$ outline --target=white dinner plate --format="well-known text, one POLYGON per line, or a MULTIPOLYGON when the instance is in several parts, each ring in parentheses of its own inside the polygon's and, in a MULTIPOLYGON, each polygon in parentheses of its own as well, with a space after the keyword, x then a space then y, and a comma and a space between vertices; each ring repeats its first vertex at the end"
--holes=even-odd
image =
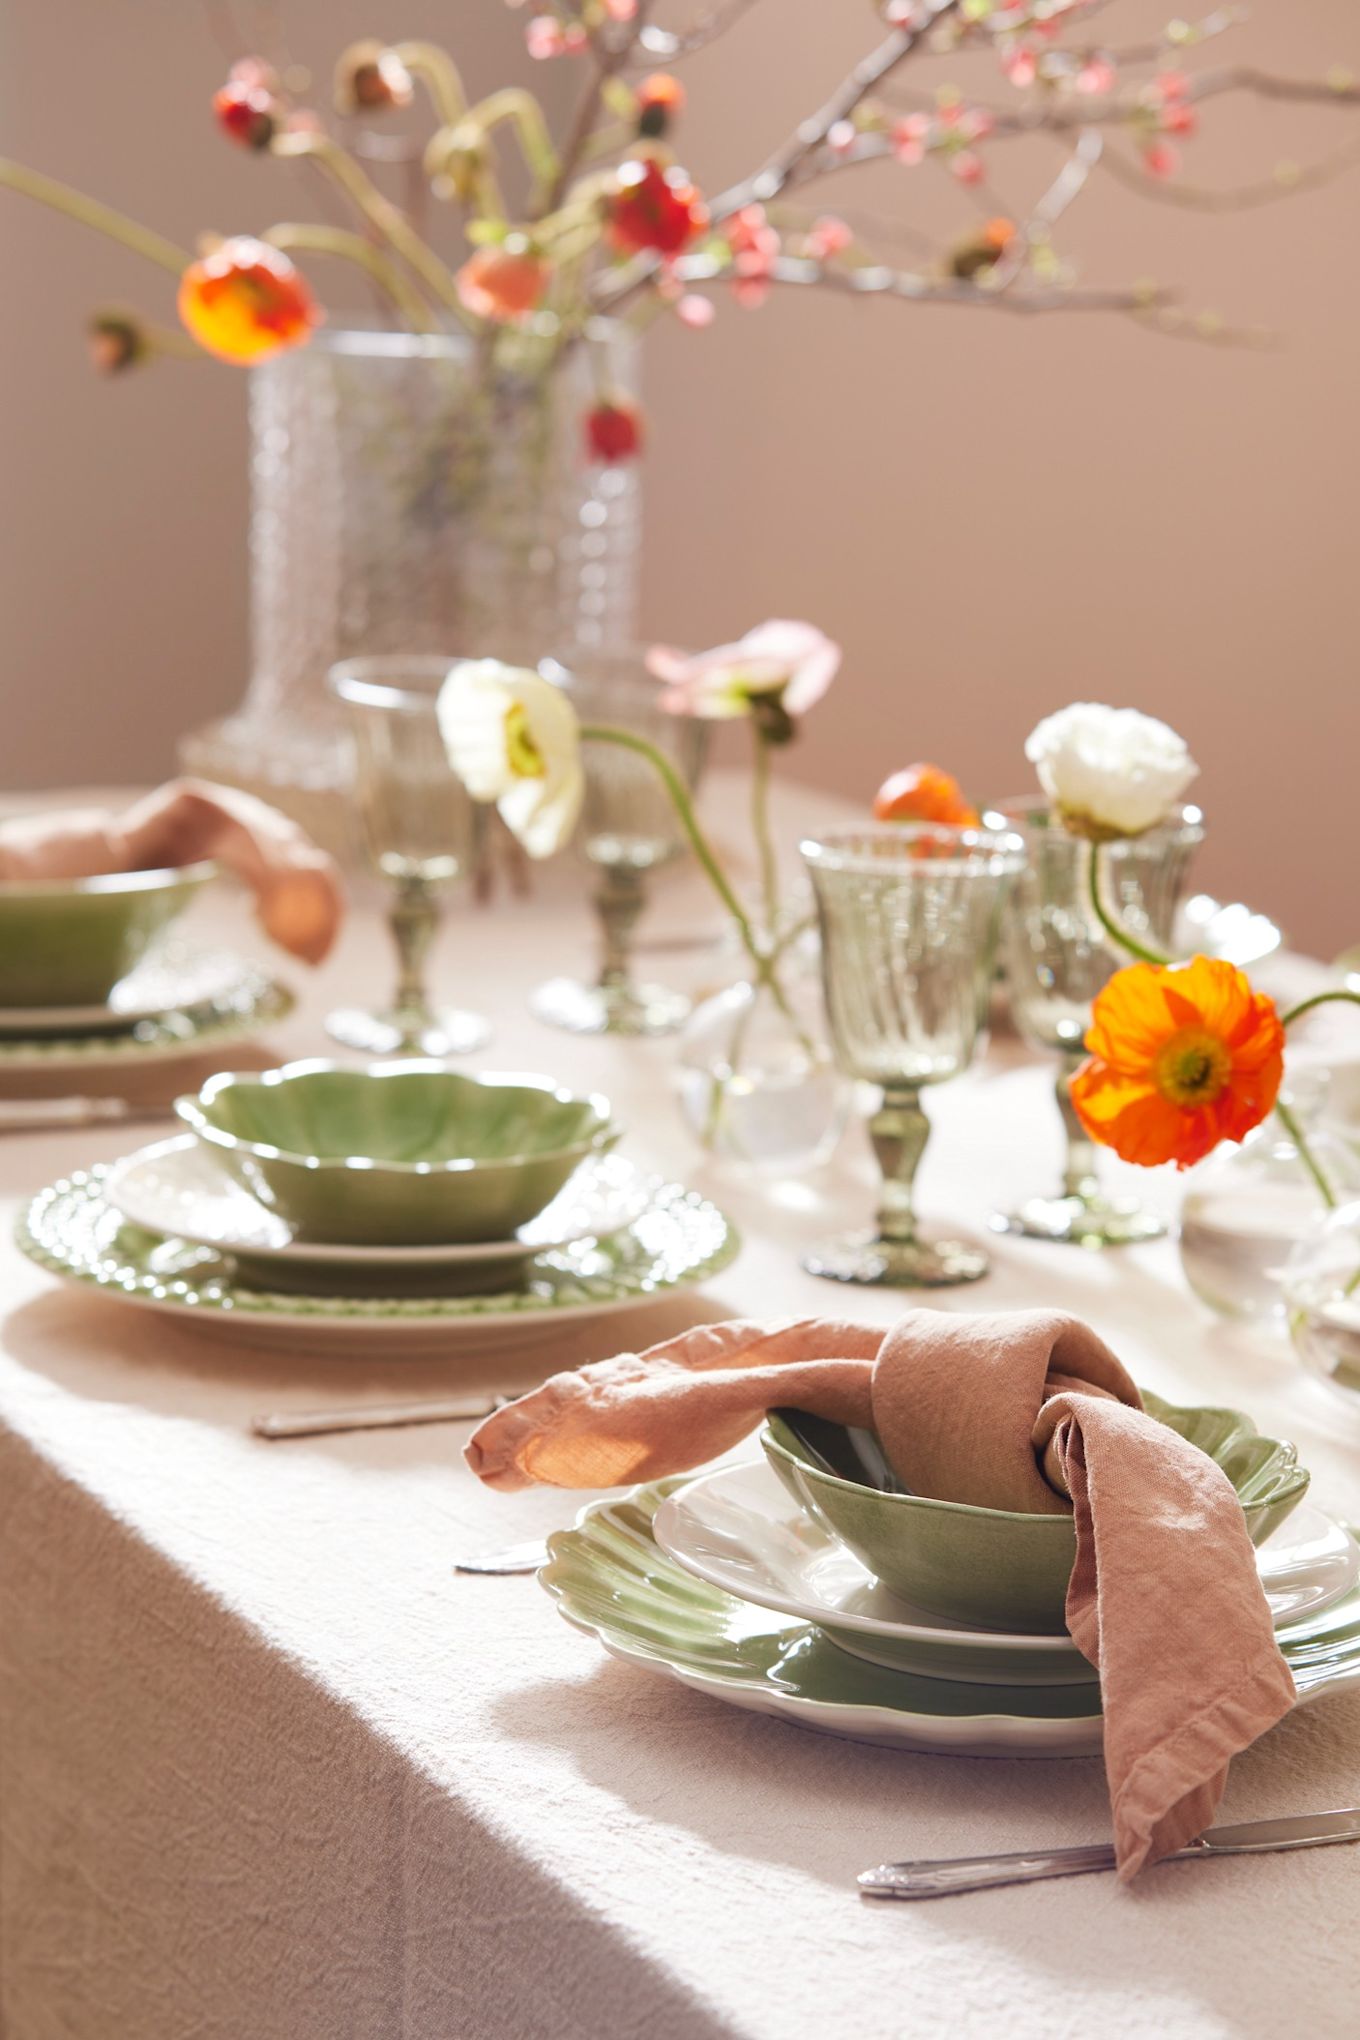
POLYGON ((354 1246, 299 1241, 286 1221, 259 1202, 189 1133, 154 1143, 112 1165, 104 1184, 105 1198, 126 1218, 147 1230, 249 1258, 254 1263, 342 1276, 346 1271, 377 1274, 390 1268, 412 1271, 491 1266, 614 1233, 633 1222, 647 1206, 650 1187, 647 1179, 628 1159, 613 1153, 585 1164, 548 1206, 508 1241, 354 1246))
MULTIPOLYGON (((914 1608, 882 1586, 849 1549, 797 1504, 765 1463, 726 1467, 688 1482, 659 1505, 652 1530, 657 1542, 683 1569, 716 1588, 764 1608, 815 1624, 842 1648, 877 1665, 957 1680, 1022 1685, 1092 1684, 1098 1675, 1067 1635, 1006 1634, 969 1627, 914 1608)), ((1258 1567, 1277 1628, 1298 1622, 1343 1598, 1360 1580, 1360 1547, 1347 1529, 1304 1500, 1257 1552, 1258 1567)))

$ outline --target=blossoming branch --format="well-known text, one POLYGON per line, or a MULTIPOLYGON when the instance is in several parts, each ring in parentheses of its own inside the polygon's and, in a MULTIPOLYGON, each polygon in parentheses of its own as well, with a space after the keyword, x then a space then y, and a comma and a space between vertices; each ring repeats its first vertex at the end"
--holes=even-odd
MULTIPOLYGON (((457 326, 476 336, 485 372, 547 373, 590 340, 603 313, 639 328, 665 316, 699 329, 714 317, 714 285, 750 310, 783 285, 1020 313, 1097 310, 1208 339, 1243 339, 1210 314, 1185 315, 1164 286, 1083 282, 1060 242, 1062 216, 1105 175, 1158 200, 1212 210, 1264 203, 1325 181, 1360 160, 1355 140, 1305 165, 1283 164, 1243 189, 1209 190, 1181 176, 1205 109, 1224 94, 1354 108, 1360 89, 1348 71, 1296 82, 1248 66, 1188 67, 1239 18, 1229 7, 1127 46, 1106 32, 1119 0, 881 0, 878 42, 780 146, 733 186, 707 197, 677 156, 685 109, 684 62, 745 12, 753 0, 718 0, 686 27, 659 26, 652 0, 552 0, 525 24, 529 56, 580 69, 580 93, 560 136, 532 92, 511 86, 472 102, 453 56, 429 42, 353 44, 337 64, 331 120, 297 98, 291 68, 263 53, 239 57, 211 103, 220 133, 234 146, 307 164, 345 204, 350 225, 282 221, 260 236, 205 240, 196 258, 107 206, 21 165, 0 161, 0 182, 110 235, 177 276, 180 321, 200 350, 243 364, 305 342, 324 315, 295 261, 336 260, 361 270, 393 322, 418 331, 457 326), (879 159, 901 166, 901 219, 890 232, 929 251, 909 270, 882 257, 882 232, 811 200, 811 189, 879 159), (366 167, 378 123, 418 115, 419 202, 397 205, 366 167), (919 218, 921 181, 942 173, 966 195, 978 216, 963 234, 938 246, 919 218), (1057 174, 1024 200, 1005 188, 1006 144, 1042 133, 1063 151, 1057 174), (993 67, 994 88, 977 97, 952 82, 950 66, 979 56, 993 67)), ((605 464, 636 457, 645 426, 635 404, 614 386, 601 348, 595 401, 582 424, 587 456, 605 464)), ((184 352, 183 336, 126 313, 98 313, 91 348, 101 368, 127 368, 157 352, 184 352)))

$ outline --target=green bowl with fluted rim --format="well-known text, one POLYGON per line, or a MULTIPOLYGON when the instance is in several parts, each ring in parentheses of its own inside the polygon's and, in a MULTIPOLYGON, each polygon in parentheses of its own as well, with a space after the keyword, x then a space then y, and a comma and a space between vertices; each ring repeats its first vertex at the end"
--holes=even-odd
POLYGON ((210 861, 189 866, 99 875, 71 879, 0 882, 0 1007, 7 1009, 92 1008, 106 1003, 113 989, 141 960, 152 940, 180 914, 216 870, 210 861))
MULTIPOLYGON (((1064 1628, 1066 1591, 1077 1549, 1071 1514, 1039 1514, 997 1510, 912 1495, 896 1480, 874 1434, 787 1409, 770 1412, 760 1440, 770 1466, 799 1504, 841 1541, 891 1590, 932 1614, 991 1629, 1051 1634, 1064 1628)), ((1262 1435, 1245 1413, 1225 1408, 1174 1405, 1142 1390, 1145 1410, 1206 1452, 1226 1472, 1242 1505, 1253 1544, 1261 1544, 1282 1522, 1308 1489, 1309 1473, 1298 1465, 1294 1445, 1262 1435)))
POLYGON ((359 1066, 309 1059, 264 1072, 221 1073, 174 1106, 179 1117, 219 1161, 303 1240, 353 1245, 458 1243, 507 1239, 551 1201, 585 1160, 609 1150, 622 1135, 605 1097, 568 1091, 544 1076, 493 1073, 470 1075, 439 1062, 411 1059, 359 1066))

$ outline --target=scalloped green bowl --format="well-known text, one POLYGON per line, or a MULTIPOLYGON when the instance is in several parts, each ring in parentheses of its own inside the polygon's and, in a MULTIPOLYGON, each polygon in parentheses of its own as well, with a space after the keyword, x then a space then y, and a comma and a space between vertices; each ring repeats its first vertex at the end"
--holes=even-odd
MULTIPOLYGON (((772 1469, 797 1501, 854 1552, 885 1586, 933 1614, 991 1628, 1049 1634, 1064 1627, 1066 1588, 1076 1554, 1072 1516, 1002 1511, 916 1496, 901 1490, 873 1433, 838 1425, 795 1410, 772 1411, 760 1436, 772 1469)), ((1263 1436, 1243 1412, 1223 1408, 1175 1406, 1144 1390, 1145 1409, 1203 1450, 1224 1469, 1242 1504, 1253 1544, 1262 1543, 1303 1497, 1310 1475, 1297 1464, 1294 1445, 1263 1436)))
POLYGON ((99 875, 60 881, 0 881, 0 1008, 94 1007, 106 1002, 115 985, 135 967, 155 937, 182 912, 199 888, 214 875, 215 866, 206 862, 184 867, 99 875))
POLYGON ((311 1059, 261 1073, 221 1073, 197 1093, 176 1100, 177 1115, 264 1205, 284 1216, 300 1239, 340 1244, 433 1244, 507 1239, 551 1201, 585 1159, 611 1148, 622 1135, 603 1096, 573 1094, 543 1077, 498 1074, 471 1076, 436 1062, 409 1060, 358 1067, 311 1059))

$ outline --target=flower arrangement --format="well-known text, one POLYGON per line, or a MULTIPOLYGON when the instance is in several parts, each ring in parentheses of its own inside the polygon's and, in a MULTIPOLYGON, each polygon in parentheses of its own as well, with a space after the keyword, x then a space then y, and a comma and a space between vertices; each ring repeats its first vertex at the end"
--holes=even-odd
MULTIPOLYGON (((603 314, 639 329, 666 315, 699 329, 714 316, 709 286, 727 286, 739 307, 758 307, 777 286, 816 286, 850 296, 962 305, 1018 314, 1092 309, 1208 340, 1243 339, 1210 315, 1189 316, 1161 286, 1083 284, 1059 242, 1061 217, 1099 174, 1182 206, 1262 203, 1323 181, 1356 160, 1351 146, 1304 167, 1281 163, 1264 183, 1226 194, 1178 182, 1182 153, 1209 102, 1230 94, 1348 107, 1360 103, 1360 85, 1339 68, 1320 81, 1292 81, 1245 66, 1187 67, 1238 18, 1228 7, 1197 21, 1172 20, 1151 40, 1123 45, 1105 32, 1109 0, 879 0, 878 42, 784 142, 738 182, 706 198, 675 155, 687 96, 676 72, 744 12, 751 0, 722 0, 680 29, 658 25, 651 0, 546 0, 524 30, 530 56, 580 68, 580 92, 563 134, 555 134, 537 97, 515 86, 472 101, 452 55, 432 43, 360 41, 339 57, 329 119, 299 98, 292 71, 266 54, 239 58, 212 100, 212 117, 229 145, 307 166, 337 193, 352 218, 347 226, 282 222, 255 236, 206 239, 195 257, 106 205, 21 165, 0 160, 1 183, 111 236, 175 276, 181 332, 124 312, 95 314, 90 343, 101 368, 126 370, 158 353, 200 352, 243 365, 306 343, 324 315, 295 259, 335 258, 361 271, 395 324, 421 331, 451 326, 475 336, 486 375, 502 365, 545 376, 591 339, 603 314), (976 225, 939 246, 910 226, 924 253, 911 270, 884 258, 877 233, 809 202, 809 190, 869 161, 899 164, 907 195, 918 171, 944 173, 976 203, 976 225), (418 200, 397 205, 367 168, 375 128, 418 105, 429 114, 418 147, 418 200), (1059 172, 1025 204, 998 193, 1006 145, 1040 132, 1063 149, 1059 172), (950 82, 949 66, 978 54, 992 62, 994 86, 977 97, 950 82)), ((638 408, 611 385, 604 352, 582 439, 589 459, 610 465, 637 457, 646 437, 638 408)))
POLYGON ((1133 1163, 1151 1167, 1173 1161, 1182 1171, 1206 1157, 1222 1141, 1240 1141, 1274 1110, 1328 1207, 1336 1201, 1291 1108, 1280 1096, 1287 1029, 1306 1013, 1332 1000, 1360 1004, 1358 995, 1342 988, 1317 993, 1283 1012, 1235 965, 1200 955, 1176 962, 1125 929, 1107 903, 1101 877, 1103 845, 1142 834, 1164 822, 1199 770, 1181 738, 1168 725, 1134 711, 1083 702, 1042 721, 1025 745, 1060 824, 1089 844, 1090 899, 1095 915, 1113 943, 1138 960, 1112 975, 1095 999, 1086 1044, 1090 1057, 1071 1079, 1071 1101, 1088 1136, 1133 1163))

